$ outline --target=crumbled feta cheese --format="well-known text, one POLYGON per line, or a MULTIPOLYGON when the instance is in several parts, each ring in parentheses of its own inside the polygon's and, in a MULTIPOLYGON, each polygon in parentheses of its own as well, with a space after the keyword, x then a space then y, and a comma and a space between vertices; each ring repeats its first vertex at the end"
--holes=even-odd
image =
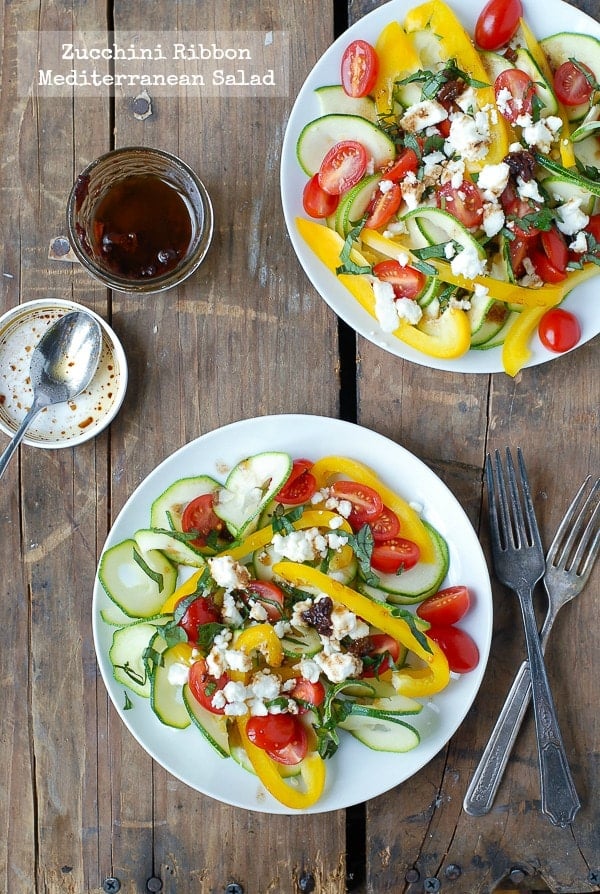
POLYGON ((449 159, 444 167, 441 175, 440 182, 443 185, 449 181, 454 190, 460 188, 465 176, 465 162, 461 159, 449 159))
POLYGON ((276 622, 272 625, 278 638, 281 639, 290 631, 291 627, 289 621, 283 619, 276 622))
POLYGON ((455 100, 456 104, 462 111, 466 113, 475 111, 477 108, 477 96, 472 86, 468 86, 466 90, 459 96, 455 100))
POLYGON ((408 108, 400 120, 400 124, 403 129, 410 132, 418 132, 439 123, 448 117, 448 112, 441 104, 430 100, 424 100, 413 105, 408 108))
POLYGON ((313 600, 309 598, 309 599, 299 601, 294 604, 292 617, 290 622, 293 627, 300 628, 304 628, 308 626, 302 617, 302 614, 310 609, 313 604, 313 600))
POLYGON ((224 654, 226 669, 229 669, 237 671, 246 672, 250 670, 252 666, 252 657, 246 653, 240 650, 232 649, 227 649, 224 654))
POLYGON ((339 515, 337 515, 330 519, 328 526, 330 529, 335 530, 339 529, 344 523, 344 519, 339 515))
POLYGON ((281 682, 279 677, 267 670, 263 670, 254 674, 248 688, 254 697, 263 699, 268 701, 277 698, 281 689, 281 682))
POLYGON ((362 660, 350 653, 336 652, 329 654, 321 652, 315 656, 314 660, 324 673, 330 682, 336 683, 341 682, 350 677, 356 677, 360 675, 362 671, 362 660))
POLYGON ((551 149, 552 143, 556 138, 557 132, 562 125, 561 119, 555 116, 549 116, 534 123, 530 115, 522 115, 517 118, 517 124, 522 127, 522 137, 529 147, 536 147, 542 152, 548 154, 551 149))
POLYGON ((485 234, 490 238, 500 232, 505 222, 505 215, 501 205, 495 202, 485 202, 483 208, 483 218, 482 223, 485 234))
POLYGON ((495 202, 507 186, 510 173, 510 168, 504 161, 497 164, 485 165, 481 170, 477 182, 477 186, 483 193, 486 200, 490 202, 495 202))
POLYGON ((268 617, 268 613, 264 606, 259 602, 251 601, 250 606, 249 617, 253 620, 260 622, 267 620, 268 617))
POLYGON ((338 550, 347 544, 348 538, 346 534, 339 535, 335 533, 331 533, 326 536, 328 547, 333 550, 338 550))
POLYGON ((373 284, 373 289, 375 300, 375 314, 383 332, 392 332, 398 327, 399 323, 398 313, 395 302, 395 295, 393 287, 391 283, 374 279, 373 284))
POLYGON ((379 183, 379 189, 382 194, 386 194, 389 190, 393 188, 394 182, 390 180, 382 179, 379 183))
POLYGON ((575 238, 569 245, 569 249, 575 252, 580 254, 586 252, 588 247, 586 235, 584 231, 579 231, 575 238))
POLYGON ((522 177, 517 177, 517 191, 521 199, 530 199, 541 204, 544 204, 544 199, 539 191, 537 182, 534 178, 528 181, 524 181, 522 177))
POLYGON ((456 309, 468 311, 471 307, 471 303, 470 299, 466 297, 462 298, 458 298, 453 295, 450 299, 449 303, 449 307, 456 309))
POLYGON ((563 204, 556 208, 556 223, 559 230, 566 235, 574 235, 584 228, 589 221, 588 215, 583 212, 580 207, 581 201, 577 197, 572 197, 563 204))
POLYGON ((365 622, 357 618, 356 614, 350 611, 344 606, 340 604, 334 604, 331 614, 332 632, 332 638, 340 641, 347 636, 351 639, 358 639, 369 635, 369 627, 365 622))
POLYGON ((420 204, 421 198, 426 187, 425 183, 421 180, 418 180, 416 176, 413 172, 409 172, 402 181, 402 196, 409 210, 414 210, 420 204))
POLYGON ((472 117, 463 113, 456 113, 451 116, 451 125, 449 135, 444 144, 445 155, 452 156, 455 152, 467 161, 477 161, 485 157, 491 144, 491 137, 487 112, 479 111, 472 117))
POLYGON ((224 652, 213 645, 213 647, 206 657, 206 668, 209 675, 217 679, 225 673, 226 667, 225 656, 224 652))
POLYGON ((236 604, 236 602, 230 591, 225 591, 223 598, 223 602, 221 612, 222 618, 224 622, 233 627, 238 628, 243 626, 243 618, 236 604))
POLYGON ((475 247, 469 244, 463 247, 463 249, 454 256, 451 261, 451 268, 454 275, 461 275, 468 279, 472 279, 485 272, 485 260, 480 257, 475 247))
POLYGON ((281 555, 295 562, 313 561, 319 557, 325 557, 327 550, 327 541, 316 527, 304 530, 294 531, 284 535, 275 532, 271 541, 275 551, 281 555))
POLYGON ((456 247, 454 243, 450 241, 445 244, 444 250, 444 254, 447 260, 451 260, 456 254, 456 247))
POLYGON ((519 111, 522 107, 522 101, 519 97, 514 97, 510 90, 506 87, 502 87, 496 94, 496 105, 499 111, 505 116, 510 117, 512 110, 519 111))
POLYGON ((245 588, 248 584, 250 580, 250 575, 248 569, 228 555, 224 555, 207 559, 212 577, 216 584, 226 589, 245 588))
POLYGON ((307 680, 312 683, 318 682, 320 676, 321 670, 318 664, 312 658, 302 658, 299 663, 300 664, 295 665, 294 670, 298 670, 302 678, 307 680))
POLYGON ((397 235, 403 235, 407 233, 407 229, 406 224, 402 221, 391 221, 387 227, 383 234, 387 238, 392 238, 397 235))
POLYGON ((415 300, 404 297, 395 299, 395 305, 398 318, 405 320, 412 325, 416 325, 420 320, 422 316, 422 310, 420 306, 415 300))
POLYGON ((182 686, 187 682, 189 674, 189 665, 178 662, 174 662, 168 667, 167 678, 169 683, 174 686, 182 686))
POLYGON ((489 288, 479 283, 474 283, 474 295, 479 298, 483 298, 489 294, 489 288))

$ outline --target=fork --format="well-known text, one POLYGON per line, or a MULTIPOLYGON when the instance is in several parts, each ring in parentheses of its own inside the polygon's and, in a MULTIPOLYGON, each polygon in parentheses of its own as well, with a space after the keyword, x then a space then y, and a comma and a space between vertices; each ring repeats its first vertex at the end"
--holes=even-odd
POLYGON ((506 477, 508 484, 508 495, 499 451, 495 451, 495 472, 490 457, 486 456, 486 465, 492 557, 497 578, 518 596, 523 619, 530 672, 541 783, 541 810, 554 824, 563 827, 571 822, 581 805, 573 781, 560 731, 547 675, 535 617, 532 595, 533 588, 545 572, 544 555, 534 510, 522 450, 517 448, 518 466, 524 505, 522 505, 516 473, 510 449, 506 447, 506 477))
MULTIPOLYGON (((573 499, 557 531, 547 554, 544 584, 548 597, 548 609, 540 634, 541 648, 545 651, 551 629, 560 609, 582 591, 589 577, 600 550, 600 477, 595 483, 582 504, 584 494, 591 480, 588 475, 573 499)), ((473 816, 485 815, 490 810, 531 697, 531 679, 528 662, 526 659, 521 665, 466 793, 463 805, 464 811, 473 816)))

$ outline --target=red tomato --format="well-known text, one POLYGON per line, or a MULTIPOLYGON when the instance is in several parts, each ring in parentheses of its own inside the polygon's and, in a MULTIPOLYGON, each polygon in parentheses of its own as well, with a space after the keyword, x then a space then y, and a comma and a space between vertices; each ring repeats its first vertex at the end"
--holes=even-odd
POLYGON ((515 276, 519 277, 524 274, 524 259, 529 256, 534 247, 537 243, 539 238, 537 232, 530 236, 520 235, 522 231, 518 228, 515 228, 518 232, 513 239, 509 240, 509 250, 511 267, 515 276))
POLYGON ((597 242, 600 242, 600 212, 599 214, 591 215, 589 219, 588 223, 584 229, 592 235, 597 242))
POLYGON ((246 729, 248 737, 253 744, 264 750, 275 760, 281 763, 288 764, 299 763, 307 753, 308 747, 308 740, 306 731, 301 721, 294 715, 283 713, 281 714, 268 714, 264 716, 254 716, 249 719, 246 729))
POLYGON ((194 697, 204 708, 213 713, 220 714, 224 714, 224 708, 215 708, 212 703, 212 699, 217 691, 223 689, 225 685, 229 682, 229 678, 227 674, 223 674, 220 678, 216 679, 208 674, 207 667, 205 660, 201 658, 191 665, 188 681, 189 687, 191 692, 194 697))
POLYGON ((517 30, 523 11, 521 0, 489 0, 479 15, 475 28, 475 40, 480 47, 485 50, 497 50, 509 43, 517 30))
POLYGON ((417 297, 425 286, 426 278, 423 273, 408 265, 403 267, 397 260, 393 259, 377 262, 373 268, 373 274, 379 279, 385 282, 390 282, 394 289, 394 293, 397 298, 404 297, 413 299, 417 297))
POLYGON ((274 583, 270 581, 264 581, 252 580, 248 586, 247 589, 253 598, 264 607, 271 622, 280 620, 283 614, 284 598, 283 591, 274 583))
POLYGON ((557 353, 563 353, 574 347, 581 338, 581 330, 577 318, 571 313, 561 308, 552 308, 543 315, 538 326, 538 331, 541 342, 547 348, 557 353))
POLYGON ((587 66, 579 62, 575 63, 569 60, 560 65, 554 75, 554 90, 558 100, 567 106, 575 106, 589 102, 595 81, 594 73, 587 66))
POLYGON ((569 258, 569 252, 566 240, 561 232, 553 225, 550 230, 542 232, 540 237, 543 250, 553 266, 563 273, 566 269, 569 258))
POLYGON ((379 676, 389 670, 399 657, 399 643, 391 636, 387 634, 374 634, 369 637, 373 646, 369 651, 364 662, 362 676, 364 678, 379 676), (375 659, 375 662, 370 662, 368 658, 375 659))
POLYGON ((363 40, 354 40, 346 49, 343 55, 341 65, 341 79, 344 90, 348 95, 357 98, 368 95, 372 90, 376 82, 379 68, 379 61, 376 51, 370 44, 363 40))
MULTIPOLYGON (((178 623, 185 631, 190 642, 197 643, 199 639, 199 628, 205 624, 214 623, 219 623, 221 620, 220 612, 211 597, 201 597, 196 599, 189 605, 180 621, 178 623)), ((184 600, 188 597, 182 597, 184 600)))
POLYGON ((456 623, 466 614, 470 605, 470 598, 468 588, 462 585, 455 585, 441 590, 424 600, 417 609, 417 615, 433 625, 447 626, 456 623))
POLYGON ((300 702, 300 709, 301 713, 313 707, 317 707, 321 705, 325 698, 325 689, 323 684, 319 681, 314 683, 304 678, 297 679, 295 687, 290 691, 290 697, 300 702))
POLYGON ((523 219, 539 210, 539 205, 531 200, 521 198, 518 193, 514 184, 510 181, 500 196, 500 202, 505 213, 508 218, 522 223, 515 223, 513 229, 514 234, 518 237, 528 239, 538 234, 539 230, 527 221, 524 222, 523 219))
POLYGON ((364 175, 368 162, 366 150, 359 142, 352 140, 345 140, 334 145, 327 153, 322 161, 318 175, 318 182, 321 188, 332 195, 339 195, 345 192, 357 183, 364 175))
POLYGON ((400 529, 400 522, 397 516, 388 507, 384 505, 382 512, 378 518, 370 524, 372 534, 375 542, 382 542, 396 537, 400 529))
POLYGON ((415 151, 411 148, 404 148, 394 161, 390 162, 388 166, 381 171, 384 179, 396 182, 402 180, 409 173, 416 173, 419 166, 419 160, 415 151))
POLYGON ((443 651, 447 659, 451 671, 461 674, 466 673, 474 669, 479 662, 479 652, 476 644, 469 634, 460 628, 453 626, 432 626, 426 631, 426 635, 434 641, 443 651))
POLYGON ((371 564, 374 569, 383 573, 395 574, 400 571, 407 571, 419 562, 420 550, 417 544, 404 538, 393 538, 374 545, 371 558, 371 564))
POLYGON ((284 486, 276 495, 274 499, 279 502, 290 505, 299 505, 309 500, 316 491, 317 487, 315 478, 309 471, 313 464, 311 461, 304 459, 293 460, 292 470, 284 486))
POLYGON ((342 480, 334 483, 330 489, 331 495, 340 500, 350 501, 352 507, 348 520, 351 526, 356 529, 377 519, 383 510, 383 502, 379 494, 373 489, 365 485, 351 481, 342 480))
POLYGON ((536 273, 545 283, 558 283, 565 280, 567 276, 566 272, 556 267, 544 252, 538 249, 535 249, 530 252, 530 258, 536 273))
POLYGON ((472 181, 464 180, 458 189, 449 181, 442 186, 437 192, 437 205, 444 209, 466 227, 471 228, 481 226, 483 218, 483 198, 477 186, 472 181))
POLYGON ((396 213, 398 210, 402 201, 402 194, 400 186, 395 182, 385 193, 378 188, 368 208, 368 214, 364 226, 375 229, 385 226, 396 213))
POLYGON ((339 195, 333 195, 323 190, 319 184, 319 178, 317 173, 306 184, 303 191, 303 207, 305 212, 310 216, 317 219, 328 217, 334 213, 339 203, 339 195))
POLYGON ((495 94, 497 103, 500 94, 499 110, 510 123, 514 124, 520 115, 531 114, 533 107, 533 98, 535 94, 535 86, 529 75, 519 69, 508 69, 500 73, 496 79, 494 85, 495 94), (502 93, 506 89, 512 96, 506 101, 502 93))
POLYGON ((224 522, 216 516, 213 510, 214 494, 204 494, 188 503, 182 515, 182 530, 187 533, 197 533, 198 537, 190 542, 192 546, 199 548, 206 546, 208 536, 213 532, 220 534, 224 529, 224 522))

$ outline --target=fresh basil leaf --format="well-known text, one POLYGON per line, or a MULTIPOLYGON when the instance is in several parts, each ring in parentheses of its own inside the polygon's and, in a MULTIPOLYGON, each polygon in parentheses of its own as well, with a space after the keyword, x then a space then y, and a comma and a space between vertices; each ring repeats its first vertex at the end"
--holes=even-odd
POLYGON ((146 562, 142 556, 134 546, 133 551, 133 558, 136 563, 148 577, 156 583, 159 591, 163 590, 164 580, 164 576, 160 573, 153 570, 146 562))

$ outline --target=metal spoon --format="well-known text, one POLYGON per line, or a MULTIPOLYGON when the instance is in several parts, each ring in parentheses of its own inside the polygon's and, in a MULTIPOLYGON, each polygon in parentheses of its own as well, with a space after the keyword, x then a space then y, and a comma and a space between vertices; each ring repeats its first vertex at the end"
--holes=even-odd
POLYGON ((32 356, 30 366, 30 377, 33 390, 33 403, 13 438, 0 457, 0 477, 36 415, 45 407, 65 402, 75 397, 87 387, 96 371, 100 357, 102 341, 101 326, 91 315, 82 311, 75 311, 66 314, 57 320, 42 336, 32 356))

